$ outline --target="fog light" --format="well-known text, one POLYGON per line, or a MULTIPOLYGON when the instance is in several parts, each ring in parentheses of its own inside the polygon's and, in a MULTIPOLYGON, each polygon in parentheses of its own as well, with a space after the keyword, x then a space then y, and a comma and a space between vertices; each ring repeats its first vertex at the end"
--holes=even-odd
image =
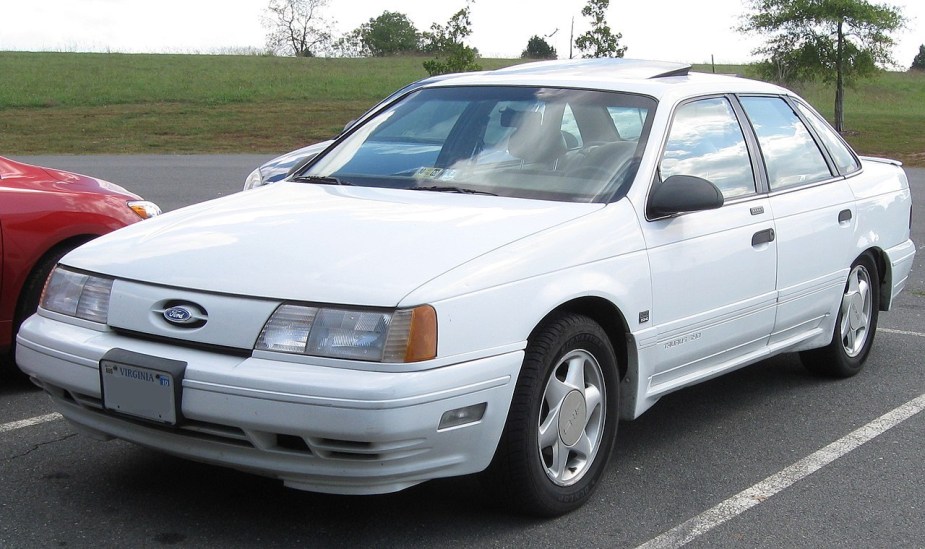
POLYGON ((442 416, 437 430, 444 430, 480 421, 484 415, 485 411, 487 407, 487 403, 482 403, 444 412, 442 416))

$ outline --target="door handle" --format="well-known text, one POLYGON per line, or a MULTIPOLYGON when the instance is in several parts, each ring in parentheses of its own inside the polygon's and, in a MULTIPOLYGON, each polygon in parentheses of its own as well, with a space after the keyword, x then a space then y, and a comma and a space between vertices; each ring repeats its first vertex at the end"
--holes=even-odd
POLYGON ((752 238, 752 246, 758 246, 762 244, 766 244, 772 242, 775 238, 775 234, 774 229, 769 228, 765 230, 755 233, 752 238))
POLYGON ((839 212, 838 219, 839 224, 844 224, 848 222, 852 219, 853 215, 851 210, 846 209, 839 212))

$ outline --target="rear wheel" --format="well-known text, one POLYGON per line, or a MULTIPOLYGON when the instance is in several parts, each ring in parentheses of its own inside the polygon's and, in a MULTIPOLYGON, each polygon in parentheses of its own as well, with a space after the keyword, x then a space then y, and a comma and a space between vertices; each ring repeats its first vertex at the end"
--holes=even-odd
POLYGON ((557 516, 578 508, 590 498, 606 467, 616 434, 618 415, 617 365, 613 349, 603 329, 588 317, 571 314, 558 317, 545 324, 530 341, 503 435, 487 477, 513 507, 528 513, 544 516, 557 516))
POLYGON ((873 343, 878 320, 879 306, 879 281, 877 268, 870 256, 864 255, 852 265, 843 294, 832 340, 828 346, 800 353, 801 360, 807 369, 817 374, 835 377, 851 377, 862 370, 873 343))

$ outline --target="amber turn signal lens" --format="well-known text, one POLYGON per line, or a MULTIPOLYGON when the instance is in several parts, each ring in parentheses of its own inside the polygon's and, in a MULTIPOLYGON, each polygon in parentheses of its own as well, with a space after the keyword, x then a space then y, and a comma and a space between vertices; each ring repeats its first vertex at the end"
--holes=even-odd
POLYGON ((412 314, 411 325, 405 357, 405 362, 419 362, 436 358, 437 348, 437 321, 436 312, 432 306, 426 305, 413 309, 412 314))

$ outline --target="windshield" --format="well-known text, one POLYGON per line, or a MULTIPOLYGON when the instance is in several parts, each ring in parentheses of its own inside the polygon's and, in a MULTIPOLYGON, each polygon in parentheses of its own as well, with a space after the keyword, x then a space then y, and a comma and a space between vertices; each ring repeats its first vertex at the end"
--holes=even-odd
POLYGON ((299 177, 308 182, 425 190, 492 194, 502 196, 574 202, 601 202, 611 200, 634 177, 647 137, 655 101, 647 97, 622 93, 566 89, 511 87, 449 87, 422 89, 363 123, 299 177))

